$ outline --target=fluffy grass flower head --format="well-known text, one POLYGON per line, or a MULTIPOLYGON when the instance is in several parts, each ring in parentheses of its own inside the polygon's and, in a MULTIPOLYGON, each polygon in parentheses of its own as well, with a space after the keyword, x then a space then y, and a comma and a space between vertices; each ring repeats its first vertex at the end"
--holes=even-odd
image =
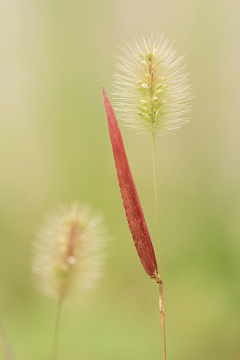
POLYGON ((114 74, 114 85, 115 89, 113 94, 115 99, 114 105, 121 119, 127 122, 129 126, 139 130, 154 133, 165 133, 180 127, 189 120, 185 116, 190 110, 188 103, 191 97, 191 87, 189 84, 187 75, 184 71, 186 65, 183 64, 185 54, 179 57, 171 42, 162 35, 154 39, 152 35, 147 41, 143 36, 127 44, 122 50, 124 54, 117 56, 118 60, 116 66, 120 73, 114 74))
POLYGON ((105 255, 105 247, 108 237, 100 215, 92 213, 89 207, 75 204, 69 209, 62 209, 55 214, 47 219, 45 226, 39 233, 35 242, 34 247, 33 270, 36 284, 39 289, 49 295, 53 295, 60 298, 64 298, 70 294, 73 290, 79 289, 81 290, 94 287, 98 279, 102 276, 103 262, 105 255))

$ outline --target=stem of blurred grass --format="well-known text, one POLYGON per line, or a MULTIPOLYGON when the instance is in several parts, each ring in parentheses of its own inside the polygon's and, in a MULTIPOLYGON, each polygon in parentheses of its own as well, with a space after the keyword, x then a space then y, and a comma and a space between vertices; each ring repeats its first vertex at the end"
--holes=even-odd
POLYGON ((60 296, 58 302, 56 315, 55 322, 53 337, 52 350, 52 351, 50 359, 53 360, 57 360, 58 356, 59 340, 59 329, 61 313, 62 309, 63 302, 63 298, 64 297, 60 296))

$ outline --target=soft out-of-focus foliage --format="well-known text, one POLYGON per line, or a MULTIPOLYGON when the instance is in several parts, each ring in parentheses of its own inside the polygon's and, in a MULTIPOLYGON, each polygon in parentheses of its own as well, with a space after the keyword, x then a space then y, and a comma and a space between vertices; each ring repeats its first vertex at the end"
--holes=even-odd
MULTIPOLYGON (((192 118, 191 122, 171 136, 157 140, 157 159, 165 300, 167 347, 169 359, 200 360, 236 360, 240 358, 240 289, 240 216, 239 87, 240 76, 239 55, 240 51, 239 30, 240 4, 238 0, 184 1, 149 0, 27 1, 1 1, 0 8, 1 75, 0 80, 1 135, 0 140, 1 171, 0 222, 1 233, 0 250, 1 256, 0 267, 1 307, 7 333, 11 338, 17 359, 42 360, 48 357, 56 307, 55 302, 33 291, 30 272, 32 240, 44 213, 61 204, 67 205, 76 199, 90 204, 105 214, 106 221, 115 240, 111 248, 107 274, 100 287, 89 295, 71 301, 64 307, 60 335, 60 359, 144 360, 160 358, 160 330, 157 295, 157 286, 146 277, 138 260, 126 221, 116 177, 101 92, 101 83, 111 94, 116 48, 140 34, 147 36, 164 32, 167 38, 176 39, 175 46, 180 54, 186 52, 190 78, 194 91, 192 118)), ((139 135, 122 127, 122 132, 132 171, 153 242, 156 238, 150 137, 139 135)))

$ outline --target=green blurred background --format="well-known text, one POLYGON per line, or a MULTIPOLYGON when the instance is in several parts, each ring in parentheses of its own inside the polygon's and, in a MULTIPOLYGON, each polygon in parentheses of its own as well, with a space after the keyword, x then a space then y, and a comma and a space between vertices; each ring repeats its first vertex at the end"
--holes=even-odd
MULTIPOLYGON (((56 302, 37 293, 33 288, 31 278, 31 246, 37 229, 45 213, 63 204, 70 204, 75 200, 89 204, 103 213, 113 239, 110 246, 106 275, 97 289, 86 295, 69 300, 65 305, 61 322, 59 359, 83 360, 154 360, 161 359, 158 288, 146 275, 137 256, 124 214, 111 149, 101 91, 101 83, 111 95, 117 48, 140 34, 147 36, 164 32, 167 39, 173 39, 180 55, 187 52, 188 72, 195 94, 191 122, 170 136, 159 138, 157 142, 157 162, 163 266, 168 360, 240 360, 240 128, 239 124, 240 72, 239 60, 240 52, 240 0, 66 0, 1 0, 0 5, 1 76, 0 81, 1 140, 0 217, 1 240, 0 281, 0 304, 5 324, 16 355, 16 359, 41 360, 49 358, 53 325, 56 311, 56 302)), ((156 234, 151 151, 151 138, 148 134, 140 135, 121 126, 127 153, 152 239, 156 243, 156 234)))

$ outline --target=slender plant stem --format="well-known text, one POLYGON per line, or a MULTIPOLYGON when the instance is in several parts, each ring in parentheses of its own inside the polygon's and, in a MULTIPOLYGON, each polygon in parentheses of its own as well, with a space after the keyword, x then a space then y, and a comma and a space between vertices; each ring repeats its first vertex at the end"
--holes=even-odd
POLYGON ((158 267, 159 274, 162 280, 161 258, 161 250, 160 231, 159 216, 158 203, 157 184, 157 182, 156 177, 157 179, 156 172, 156 166, 155 147, 155 135, 153 131, 152 136, 152 143, 153 159, 153 163, 154 181, 155 201, 156 219, 157 227, 158 245, 159 262, 158 267))
POLYGON ((154 183, 155 197, 156 219, 157 224, 158 244, 159 261, 158 268, 159 273, 161 281, 160 280, 159 287, 159 301, 160 317, 161 329, 162 351, 162 360, 166 360, 166 347, 165 326, 164 306, 163 293, 163 284, 162 279, 161 258, 161 248, 160 233, 159 214, 158 205, 157 184, 156 167, 155 146, 155 135, 153 131, 152 135, 152 139, 153 161, 154 183))
POLYGON ((60 296, 58 302, 56 315, 55 322, 53 337, 52 349, 51 358, 49 359, 53 360, 57 360, 58 356, 58 348, 59 332, 59 328, 61 313, 63 302, 63 298, 64 297, 60 296))
POLYGON ((164 308, 163 291, 163 284, 161 281, 159 284, 159 303, 160 315, 161 331, 162 349, 162 360, 166 360, 166 345, 165 328, 165 323, 164 308))

